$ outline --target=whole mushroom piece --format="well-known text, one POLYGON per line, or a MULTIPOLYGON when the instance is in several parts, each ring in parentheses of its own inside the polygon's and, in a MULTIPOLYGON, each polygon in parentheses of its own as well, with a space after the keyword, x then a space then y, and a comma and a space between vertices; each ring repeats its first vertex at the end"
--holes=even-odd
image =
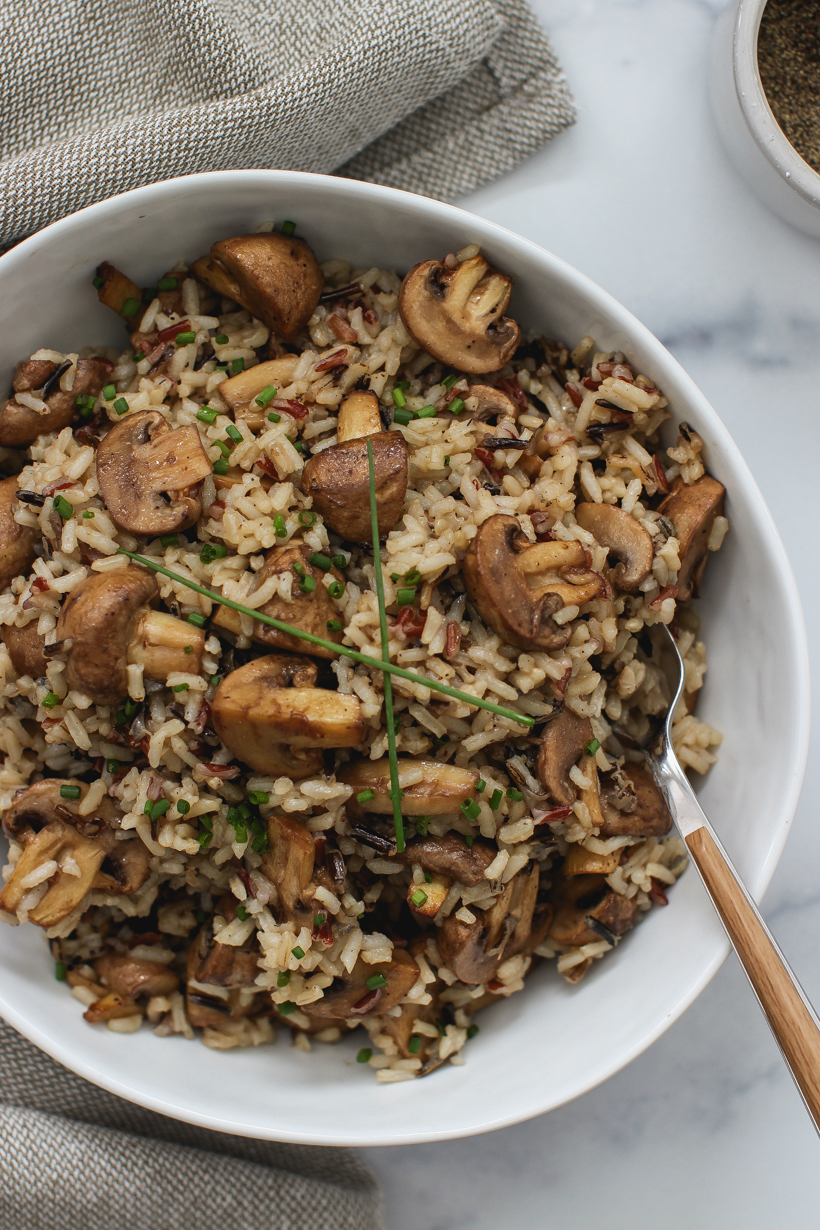
POLYGON ((26 675, 36 680, 45 675, 48 663, 44 653, 44 638, 38 631, 38 617, 22 627, 7 625, 0 627, 0 636, 8 651, 14 669, 18 676, 26 675))
POLYGON ((709 553, 709 540, 716 518, 723 515, 725 487, 707 474, 688 486, 680 477, 676 479, 670 493, 659 507, 659 511, 673 523, 679 543, 679 556, 681 564, 677 579, 677 597, 683 601, 698 594, 709 553))
POLYGON ((0 481, 0 589, 8 586, 14 578, 28 571, 35 557, 34 549, 36 540, 34 530, 20 524, 14 518, 15 511, 20 507, 17 497, 18 481, 14 476, 0 481))
POLYGON ((148 604, 157 597, 158 591, 153 575, 138 567, 130 566, 110 572, 92 574, 69 594, 58 616, 56 632, 66 666, 66 679, 69 687, 90 697, 98 705, 117 705, 128 693, 127 665, 142 665, 144 677, 163 681, 173 672, 199 674, 205 639, 204 631, 164 612, 153 610, 148 604))
POLYGON ((576 507, 575 516, 578 523, 582 528, 593 534, 597 542, 615 555, 619 561, 612 571, 611 579, 618 589, 628 592, 635 592, 651 571, 654 553, 652 539, 644 527, 630 514, 617 506, 593 503, 581 503, 576 507))
POLYGON ((394 948, 391 961, 370 965, 359 959, 348 977, 338 979, 325 991, 322 998, 310 1004, 309 1011, 311 1017, 345 1020, 385 1014, 398 1005, 418 979, 419 967, 410 955, 401 949, 394 948), (385 980, 382 986, 373 988, 369 984, 379 974, 385 980))
POLYGON ((586 553, 579 541, 530 544, 522 533, 515 517, 497 513, 484 521, 470 544, 464 559, 463 572, 468 594, 483 620, 510 645, 525 650, 562 648, 571 636, 570 624, 559 625, 552 617, 566 606, 585 604, 605 589, 603 578, 589 567, 586 553), (556 572, 559 579, 548 580, 537 589, 530 585, 529 578, 556 572))
POLYGON ((315 858, 315 845, 313 836, 306 827, 293 818, 273 813, 267 819, 267 833, 270 850, 262 856, 261 871, 277 888, 279 921, 292 921, 298 928, 305 927, 312 929, 315 911, 311 903, 312 894, 309 890, 313 877, 315 858))
POLYGON ((397 431, 386 431, 363 438, 350 439, 320 451, 312 456, 303 470, 301 491, 312 498, 313 507, 322 517, 326 525, 347 541, 354 542, 370 541, 371 536, 368 443, 372 446, 379 534, 384 536, 395 526, 402 514, 408 479, 408 448, 403 436, 397 431))
MULTIPOLYGON (((473 797, 479 776, 478 771, 448 764, 434 759, 420 757, 399 759, 399 772, 411 767, 419 768, 423 774, 422 780, 402 790, 401 810, 404 815, 438 815, 458 812, 462 803, 473 797)), ((352 761, 338 769, 337 779, 353 788, 354 796, 368 791, 372 795, 361 803, 351 800, 347 807, 351 814, 362 812, 393 816, 389 761, 387 756, 375 761, 367 759, 352 761)))
POLYGON ((135 535, 157 536, 181 531, 194 524, 200 515, 199 484, 214 471, 195 427, 187 426, 172 430, 159 410, 150 410, 127 417, 113 426, 98 446, 96 465, 100 494, 108 511, 119 526, 135 535))
POLYGON ((578 763, 593 738, 593 732, 589 719, 581 717, 564 707, 558 715, 547 722, 541 737, 537 760, 537 770, 540 781, 553 802, 562 806, 571 806, 577 798, 577 790, 569 775, 571 768, 578 763))
POLYGON ((92 359, 78 359, 71 389, 64 392, 60 386, 60 377, 67 373, 71 363, 66 363, 60 369, 53 362, 41 360, 28 360, 18 365, 12 385, 14 394, 25 393, 45 403, 42 411, 20 403, 12 396, 0 410, 0 446, 12 448, 26 448, 42 434, 60 431, 74 421, 79 412, 80 405, 79 398, 88 397, 95 399, 106 380, 109 368, 102 360, 92 359))
POLYGON ((299 355, 288 355, 257 364, 227 379, 219 385, 219 393, 231 410, 237 422, 244 421, 252 430, 257 431, 265 425, 268 408, 256 403, 256 398, 267 388, 279 389, 292 383, 295 370, 299 361, 299 355))
MULTIPOLYGON (((311 686, 287 686, 291 678, 283 671, 282 656, 270 655, 253 661, 227 675, 218 688, 212 704, 212 717, 214 728, 225 746, 240 760, 255 770, 276 776, 285 775, 297 780, 321 772, 323 764, 322 749, 358 746, 364 735, 364 724, 359 700, 355 697, 311 686)), ((316 678, 314 665, 312 680, 316 678)))
POLYGON ((504 315, 509 303, 512 287, 512 279, 493 270, 481 255, 477 255, 450 269, 446 264, 431 259, 415 265, 404 278, 399 296, 399 309, 403 323, 416 342, 439 361, 466 373, 479 374, 500 370, 510 359, 521 341, 518 323, 504 315))
POLYGON ((447 965, 460 980, 470 986, 489 982, 495 975, 502 960, 525 950, 531 937, 540 874, 537 864, 518 873, 506 884, 493 905, 484 912, 473 907, 476 922, 466 923, 454 914, 449 915, 440 929, 437 942, 439 950, 447 965))

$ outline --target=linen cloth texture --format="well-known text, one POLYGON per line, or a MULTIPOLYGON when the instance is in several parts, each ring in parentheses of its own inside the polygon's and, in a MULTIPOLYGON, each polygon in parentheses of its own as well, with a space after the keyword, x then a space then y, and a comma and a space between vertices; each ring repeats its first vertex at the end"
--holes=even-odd
POLYGON ((0 7, 0 189, 0 245, 7 245, 88 204, 151 182, 209 170, 265 167, 347 175, 446 199, 463 194, 505 172, 574 120, 572 99, 551 48, 524 0, 231 0, 5 0, 0 7))
POLYGON ((0 1230, 258 1230, 384 1230, 382 1202, 375 1180, 366 1165, 350 1150, 310 1147, 251 1140, 188 1125, 133 1105, 67 1071, 0 1020, 0 1230))

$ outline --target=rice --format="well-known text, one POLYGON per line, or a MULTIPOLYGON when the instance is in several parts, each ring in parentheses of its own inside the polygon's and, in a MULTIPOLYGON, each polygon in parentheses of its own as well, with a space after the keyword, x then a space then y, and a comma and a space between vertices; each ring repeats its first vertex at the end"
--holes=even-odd
MULTIPOLYGON (((631 925, 660 903, 686 866, 685 848, 675 835, 602 835, 598 785, 605 780, 624 816, 636 805, 629 770, 643 759, 634 747, 667 700, 650 629, 673 624, 686 670, 685 698, 673 722, 673 743, 683 766, 706 773, 722 736, 692 712, 707 666, 695 612, 676 600, 682 546, 659 504, 671 484, 694 485, 705 474, 701 439, 686 424, 666 451, 656 434, 671 413, 665 396, 620 353, 600 352, 589 336, 573 348, 534 337, 497 374, 474 378, 448 372, 416 344, 399 316, 397 274, 334 260, 323 266, 326 288, 359 287, 317 307, 296 344, 289 375, 258 430, 238 420, 230 449, 231 474, 204 479, 201 519, 188 534, 142 541, 118 527, 99 495, 95 444, 120 417, 155 409, 172 428, 195 427, 211 463, 223 459, 227 405, 220 393, 231 363, 249 370, 267 355, 268 328, 178 269, 175 307, 158 293, 146 304, 138 327, 145 335, 187 320, 196 342, 177 346, 159 366, 128 351, 37 352, 54 365, 94 356, 105 359, 116 399, 99 393, 86 420, 36 439, 16 480, 19 490, 46 498, 16 504, 14 519, 41 543, 31 568, 0 593, 0 804, 7 812, 26 788, 48 777, 81 785, 75 815, 66 804, 57 823, 74 831, 49 853, 42 832, 12 831, 0 914, 12 925, 41 917, 53 889, 76 882, 70 908, 45 928, 59 971, 93 1020, 123 1033, 148 1023, 160 1037, 178 1033, 224 1050, 272 1043, 281 1024, 302 1050, 364 1028, 369 1039, 358 1055, 384 1083, 415 1079, 447 1061, 460 1065, 477 1008, 523 990, 527 973, 544 959, 573 984, 617 944, 621 931, 600 922, 578 942, 560 939, 564 862, 572 849, 610 869, 596 879, 631 925), (360 746, 302 780, 253 772, 234 758, 208 724, 218 682, 248 656, 271 651, 253 642, 254 620, 241 614, 233 632, 207 627, 201 668, 150 680, 139 663, 128 664, 128 692, 119 711, 69 687, 55 629, 62 602, 95 575, 128 567, 117 549, 140 550, 174 572, 253 609, 298 596, 290 571, 258 579, 268 554, 293 542, 344 560, 344 592, 333 600, 347 646, 382 655, 372 551, 339 539, 313 512, 299 485, 306 458, 334 447, 338 408, 355 385, 373 390, 388 411, 400 383, 407 411, 436 410, 393 426, 408 444, 409 479, 403 514, 383 544, 390 656, 399 666, 533 716, 538 733, 563 713, 588 724, 593 740, 569 771, 572 804, 556 808, 538 775, 535 740, 513 721, 440 696, 422 682, 392 678, 404 798, 426 785, 426 760, 473 773, 470 807, 405 818, 409 842, 456 840, 463 856, 488 849, 483 872, 461 879, 400 858, 345 778, 345 765, 388 755, 381 673, 337 657, 322 684, 358 701, 364 725, 360 746), (594 576, 610 575, 589 601, 565 602, 553 621, 567 633, 561 648, 517 650, 483 621, 465 591, 461 563, 485 524, 498 514, 514 517, 526 543, 580 544, 594 576), (534 884, 528 944, 503 940, 490 977, 464 981, 447 963, 438 943, 456 927, 475 929, 526 883, 534 884), (622 509, 651 541, 652 565, 632 593, 612 586, 607 548, 574 517, 579 502, 622 509), (313 840, 316 860, 298 910, 288 910, 269 842, 282 823, 313 840), (113 854, 141 851, 139 883, 127 892, 105 869, 83 871, 106 806, 113 854), (33 627, 51 650, 42 676, 14 669, 9 631, 33 627), (500 388, 516 411, 491 431, 475 416, 478 384, 500 388), (361 1002, 332 1017, 321 1008, 357 971, 370 979, 361 1002), (106 1006, 129 960, 148 980, 114 1010, 106 1006), (403 968, 410 980, 392 1008, 378 1012, 383 973, 403 968), (415 622, 405 624, 396 598, 408 575, 416 578, 415 622), (225 976, 225 963, 242 962, 243 977, 225 976), (465 404, 461 416, 445 413, 455 396, 465 404), (438 908, 429 919, 420 913, 438 892, 438 908), (55 514, 55 492, 67 503, 67 516, 55 514), (205 404, 217 413, 212 423, 197 417, 205 404), (204 541, 225 550, 209 560, 204 541)), ((174 579, 157 576, 161 602, 175 617, 211 620, 213 603, 174 579)), ((729 523, 719 515, 709 532, 708 549, 718 550, 729 523)), ((18 404, 39 410, 38 398, 18 392, 18 404)), ((479 250, 470 244, 453 261, 474 260, 479 250)))

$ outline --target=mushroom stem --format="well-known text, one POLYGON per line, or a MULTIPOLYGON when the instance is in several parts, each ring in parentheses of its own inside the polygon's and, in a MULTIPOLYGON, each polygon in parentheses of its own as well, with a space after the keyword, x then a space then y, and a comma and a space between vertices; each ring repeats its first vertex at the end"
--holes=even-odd
POLYGON ((171 673, 180 672, 199 674, 205 641, 204 631, 167 613, 147 608, 138 624, 128 648, 128 664, 142 665, 147 678, 164 681, 171 673))

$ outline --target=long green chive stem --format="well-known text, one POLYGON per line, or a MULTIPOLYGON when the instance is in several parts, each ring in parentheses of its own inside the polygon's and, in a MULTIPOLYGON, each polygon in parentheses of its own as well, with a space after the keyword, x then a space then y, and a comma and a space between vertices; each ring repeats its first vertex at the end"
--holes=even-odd
MULTIPOLYGON (((374 568, 379 614, 383 664, 389 663, 389 639, 381 562, 374 464, 371 440, 367 439, 372 544, 374 559, 374 568)), ((392 685, 389 673, 383 670, 385 713, 388 738, 388 753, 390 772, 392 801, 397 853, 404 851, 404 837, 394 720, 392 685)))
POLYGON ((257 621, 294 636, 379 671, 386 672, 474 707, 483 709, 529 728, 534 725, 534 718, 456 689, 435 680, 408 670, 395 664, 382 661, 348 647, 335 643, 235 602, 168 569, 147 557, 119 548, 118 553, 200 594, 216 604, 226 606, 257 621))

